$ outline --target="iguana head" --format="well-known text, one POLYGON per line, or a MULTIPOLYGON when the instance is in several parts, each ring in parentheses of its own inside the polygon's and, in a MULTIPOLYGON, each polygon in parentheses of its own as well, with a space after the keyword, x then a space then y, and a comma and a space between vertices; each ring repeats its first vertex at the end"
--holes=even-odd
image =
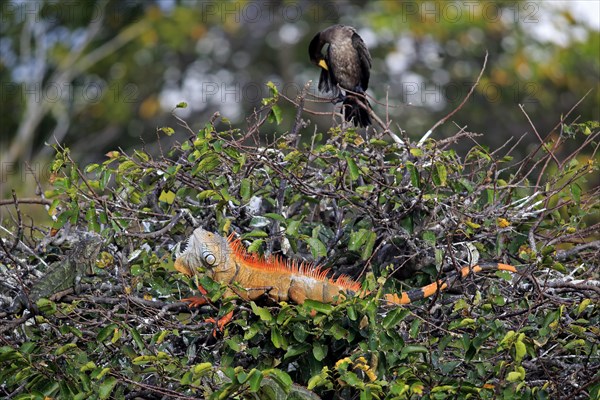
POLYGON ((225 265, 228 255, 229 248, 227 239, 212 233, 201 228, 197 228, 190 237, 185 247, 184 251, 177 255, 174 265, 174 268, 178 271, 189 276, 200 273, 203 269, 210 275, 215 270, 225 265))

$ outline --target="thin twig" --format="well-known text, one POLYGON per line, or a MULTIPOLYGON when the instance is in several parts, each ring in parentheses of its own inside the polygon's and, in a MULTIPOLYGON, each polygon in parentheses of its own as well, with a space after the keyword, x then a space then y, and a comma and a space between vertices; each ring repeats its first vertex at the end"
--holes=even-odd
POLYGON ((446 122, 450 118, 460 110, 469 99, 479 83, 487 64, 488 56, 488 51, 486 50, 484 61, 483 65, 477 78, 474 84, 470 89, 467 95, 463 100, 459 106, 437 122, 434 125, 419 141, 416 145, 420 146, 429 138, 435 129, 446 122))
MULTIPOLYGON (((19 204, 32 204, 47 205, 51 205, 52 201, 48 199, 42 198, 19 198, 18 201, 19 204)), ((12 205, 16 204, 15 203, 14 199, 0 199, 0 206, 12 205)))
POLYGON ((162 228, 156 231, 150 232, 134 232, 124 231, 117 234, 124 236, 142 238, 148 239, 149 238, 153 238, 160 237, 164 235, 172 229, 178 221, 182 218, 183 214, 183 210, 180 210, 176 215, 172 217, 170 221, 162 228))
POLYGON ((14 236, 14 241, 10 248, 9 252, 12 253, 17 247, 18 243, 22 241, 23 233, 23 224, 21 212, 19 205, 19 201, 15 190, 13 188, 12 195, 14 204, 17 216, 17 232, 14 236))
POLYGON ((542 146, 554 160, 559 168, 561 164, 558 160, 546 145, 537 130, 531 119, 525 110, 522 104, 519 104, 519 107, 527 119, 539 141, 542 146))

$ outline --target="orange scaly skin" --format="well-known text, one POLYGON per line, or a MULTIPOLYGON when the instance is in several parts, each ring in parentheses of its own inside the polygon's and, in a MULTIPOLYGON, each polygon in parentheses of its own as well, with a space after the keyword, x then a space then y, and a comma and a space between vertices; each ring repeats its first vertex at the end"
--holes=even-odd
MULTIPOLYGON (((200 273, 199 268, 205 269, 205 274, 216 281, 230 285, 228 295, 233 294, 232 283, 236 283, 245 290, 235 293, 245 300, 254 300, 265 294, 276 301, 291 301, 300 305, 307 299, 328 303, 336 303, 348 296, 364 296, 369 293, 361 289, 361 284, 344 275, 333 278, 327 276, 328 271, 314 265, 282 260, 276 257, 265 258, 246 252, 240 240, 235 240, 231 234, 228 239, 215 234, 198 227, 193 233, 184 252, 177 256, 174 266, 178 271, 190 276, 200 273)), ((460 277, 456 273, 421 288, 398 294, 387 294, 383 296, 387 302, 395 304, 407 304, 430 296, 449 287, 460 277)), ((497 263, 487 263, 461 269, 460 276, 464 277, 472 273, 488 270, 500 270, 517 272, 516 268, 510 265, 497 263)), ((190 307, 207 303, 206 297, 193 297, 183 300, 190 303, 190 307)), ((231 319, 231 312, 219 322, 219 329, 231 319)), ((200 287, 201 295, 207 293, 200 287)))
MULTIPOLYGON (((316 300, 327 303, 332 303, 336 299, 343 296, 340 292, 352 295, 361 290, 361 285, 343 274, 335 279, 326 277, 328 271, 308 264, 298 263, 294 261, 286 262, 274 257, 264 259, 256 255, 247 253, 239 240, 234 240, 232 236, 227 239, 202 229, 198 227, 190 238, 186 250, 176 258, 174 267, 179 271, 190 276, 197 273, 200 266, 206 269, 205 275, 216 281, 228 284, 236 283, 247 290, 237 294, 245 300, 254 300, 266 293, 271 298, 276 301, 291 301, 300 305, 307 299, 316 300)), ((200 305, 195 301, 189 301, 194 305, 200 305)))

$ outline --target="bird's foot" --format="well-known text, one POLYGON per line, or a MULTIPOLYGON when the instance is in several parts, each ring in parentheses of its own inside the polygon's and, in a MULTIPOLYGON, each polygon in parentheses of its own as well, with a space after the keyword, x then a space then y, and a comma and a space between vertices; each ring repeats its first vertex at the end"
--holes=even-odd
POLYGON ((337 104, 344 101, 345 97, 344 95, 340 93, 337 97, 334 98, 330 101, 334 104, 337 104))

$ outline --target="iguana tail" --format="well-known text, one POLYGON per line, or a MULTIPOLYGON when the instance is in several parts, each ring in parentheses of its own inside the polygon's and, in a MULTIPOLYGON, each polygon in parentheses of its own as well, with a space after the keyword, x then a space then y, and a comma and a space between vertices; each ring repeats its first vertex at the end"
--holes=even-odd
POLYGON ((466 276, 470 274, 486 271, 498 270, 507 271, 515 273, 517 272, 516 268, 510 265, 498 263, 486 263, 469 267, 463 267, 460 272, 460 274, 456 272, 444 278, 423 287, 398 294, 388 294, 384 295, 384 299, 390 303, 399 304, 409 304, 415 301, 429 297, 444 290, 450 286, 458 279, 466 276))

